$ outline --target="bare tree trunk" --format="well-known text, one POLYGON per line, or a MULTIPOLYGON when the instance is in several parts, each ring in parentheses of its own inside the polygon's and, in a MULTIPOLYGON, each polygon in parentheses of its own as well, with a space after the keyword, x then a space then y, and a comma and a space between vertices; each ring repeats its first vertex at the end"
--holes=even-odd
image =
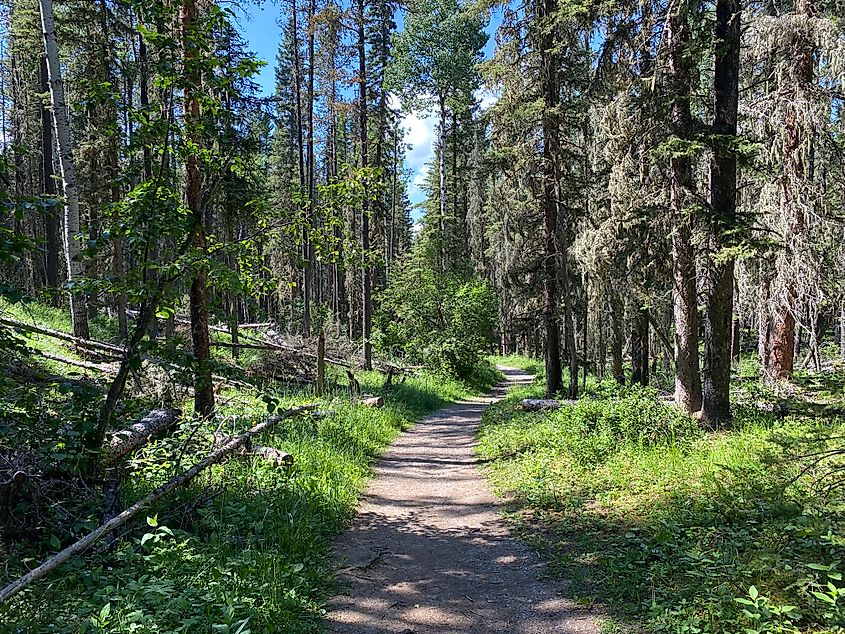
MULTIPOLYGON (((60 169, 63 182, 65 203, 64 208, 64 247, 66 259, 68 283, 72 285, 79 282, 84 273, 78 237, 80 233, 79 203, 74 159, 70 139, 66 105, 55 31, 52 0, 39 0, 53 116, 60 152, 60 169)), ((70 295, 71 311, 74 333, 78 337, 89 338, 88 318, 85 297, 83 293, 71 287, 70 295)))
POLYGON ((439 251, 441 272, 445 273, 447 264, 446 239, 447 190, 446 165, 446 111, 445 96, 439 95, 439 153, 438 158, 439 192, 440 194, 438 223, 439 227, 439 251))
MULTIPOLYGON (((710 174, 711 229, 706 296, 702 419, 714 429, 723 426, 731 421, 730 398, 731 354, 734 276, 734 262, 732 258, 725 261, 715 260, 724 245, 724 235, 735 226, 737 194, 737 161, 732 151, 719 145, 715 148, 710 174)), ((736 138, 739 88, 740 9, 738 0, 717 0, 714 39, 715 60, 714 87, 714 129, 724 144, 736 138)))
MULTIPOLYGON (((55 203, 51 203, 45 216, 46 260, 46 279, 48 287, 53 290, 58 289, 60 283, 59 264, 60 251, 59 222, 55 203)), ((53 127, 50 108, 45 104, 41 108, 42 130, 42 186, 44 194, 48 197, 53 198, 57 195, 53 161, 53 127)), ((40 64, 40 80, 43 93, 48 94, 50 90, 49 84, 48 67, 46 57, 42 57, 40 64)))
MULTIPOLYGON (((215 399, 212 382, 207 287, 207 268, 201 262, 195 273, 189 294, 190 302, 191 332, 195 365, 195 411, 204 418, 214 415, 215 399)), ((194 144, 199 144, 196 128, 200 119, 199 101, 195 93, 200 85, 194 40, 198 14, 196 0, 182 0, 180 19, 182 54, 186 77, 184 96, 185 125, 187 134, 194 144)), ((195 228, 193 247, 205 256, 207 252, 204 217, 201 197, 202 177, 196 152, 187 156, 185 167, 185 185, 187 206, 195 228)))
MULTIPOLYGON (((575 311, 572 298, 572 283, 570 273, 570 266, 566 247, 561 255, 562 265, 561 275, 564 310, 564 346, 567 353, 569 374, 569 384, 567 394, 567 399, 576 399, 578 395, 578 357, 575 328, 575 311)), ((559 188, 555 199, 559 199, 559 188)), ((568 244, 565 239, 563 244, 568 244)))
MULTIPOLYGON (((543 271, 544 294, 543 317, 545 341, 546 394, 549 399, 563 390, 560 343, 560 331, 557 313, 558 301, 558 279, 559 257, 557 247, 558 225, 558 195, 557 172, 559 122, 556 113, 558 102, 558 89, 557 78, 558 68, 557 55, 554 50, 554 34, 546 28, 540 35, 541 80, 544 103, 542 122, 543 134, 543 194, 540 205, 544 220, 545 244, 543 271)), ((556 0, 537 0, 537 16, 543 18, 554 15, 557 9, 556 0)), ((445 116, 440 120, 445 127, 445 116)), ((442 181, 441 188, 446 189, 442 181)))
MULTIPOLYGON (((108 6, 105 0, 100 0, 102 47, 102 68, 105 81, 111 84, 116 85, 111 66, 113 55, 110 38, 108 6)), ((114 206, 121 201, 121 190, 119 182, 119 138, 117 134, 111 133, 108 140, 107 156, 109 172, 111 202, 114 206)), ((119 234, 114 240, 114 253, 113 268, 115 277, 119 285, 125 284, 125 276, 124 239, 119 234)), ((127 292, 120 287, 116 294, 116 299, 119 335, 121 340, 126 340, 128 335, 127 320, 127 292)), ((119 122, 117 108, 109 102, 105 118, 109 125, 119 126, 119 122)))
MULTIPOLYGON (((674 227, 672 237, 673 302, 675 327, 675 402, 689 412, 701 410, 702 397, 698 350, 698 325, 695 253, 691 242, 692 226, 690 193, 693 187, 690 157, 684 151, 670 158, 670 203, 674 227)), ((667 38, 669 54, 668 80, 673 101, 670 111, 670 125, 673 136, 680 140, 687 140, 691 127, 689 54, 690 36, 687 1, 681 0, 670 12, 667 22, 667 38)))
MULTIPOLYGON (((303 137, 302 97, 301 92, 301 69, 299 43, 298 8, 296 0, 292 0, 291 14, 292 28, 293 68, 296 128, 297 132, 296 136, 298 164, 298 172, 300 189, 304 191, 306 187, 305 156, 305 145, 303 137)), ((303 321, 303 332, 307 337, 310 333, 310 271, 306 263, 303 269, 302 275, 303 321)), ((304 222, 302 228, 303 258, 307 263, 307 246, 310 240, 310 234, 308 223, 304 222)))
POLYGON ((637 312, 634 320, 631 338, 632 382, 641 385, 646 386, 650 383, 649 368, 650 344, 649 337, 649 309, 645 307, 640 307, 637 312))
POLYGON ((840 359, 845 361, 845 301, 840 306, 839 322, 840 350, 840 359))
POLYGON ((314 91, 315 79, 315 26, 314 19, 316 11, 315 0, 310 0, 308 7, 308 18, 306 29, 308 36, 308 51, 307 124, 308 128, 306 144, 306 180, 308 195, 303 246, 304 269, 303 274, 304 317, 303 324, 305 337, 311 336, 311 306, 314 295, 314 253, 310 233, 313 226, 314 202, 315 197, 314 106, 315 95, 314 91))
MULTIPOLYGON (((143 112, 149 108, 149 71, 147 45, 143 35, 139 34, 138 39, 138 50, 139 72, 138 76, 139 90, 139 103, 143 112)), ((144 143, 142 151, 142 174, 145 182, 149 182, 153 178, 152 157, 152 152, 149 144, 144 143)), ((159 246, 159 238, 158 231, 148 231, 147 249, 150 261, 158 260, 159 246)), ((157 318, 154 314, 150 321, 149 335, 151 341, 155 341, 158 336, 159 327, 157 318)), ((156 284, 159 274, 157 270, 150 270, 145 272, 150 282, 156 284)), ((168 339, 172 337, 172 327, 168 337, 168 339)))
MULTIPOLYGON (((370 238, 369 233, 369 205, 368 196, 366 192, 362 204, 362 243, 363 321, 363 340, 365 369, 372 370, 372 345, 371 340, 372 322, 371 273, 369 259, 370 238)), ((364 0, 358 0, 357 5, 358 10, 357 21, 358 36, 359 88, 359 115, 361 163, 362 168, 368 168, 367 92, 366 58, 365 15, 364 0)))
POLYGON ((611 340, 611 352, 612 374, 617 383, 625 385, 625 376, 623 364, 623 343, 621 318, 622 307, 611 290, 608 302, 610 310, 611 340))

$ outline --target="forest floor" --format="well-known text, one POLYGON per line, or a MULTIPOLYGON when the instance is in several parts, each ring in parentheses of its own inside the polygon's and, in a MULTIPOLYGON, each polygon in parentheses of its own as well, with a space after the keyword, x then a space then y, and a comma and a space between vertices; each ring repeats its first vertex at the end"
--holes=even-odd
POLYGON ((484 412, 490 404, 503 398, 512 385, 530 383, 533 377, 517 370, 504 369, 508 380, 489 397, 457 403, 426 418, 395 442, 375 468, 375 477, 365 492, 355 524, 335 542, 335 552, 345 568, 340 573, 345 592, 333 600, 328 617, 331 631, 341 634, 390 632, 409 633, 483 632, 488 633, 598 632, 595 614, 565 598, 565 587, 543 580, 543 566, 537 554, 513 537, 500 513, 501 507, 480 474, 474 441, 484 412))
POLYGON ((554 412, 523 412, 520 399, 543 397, 545 387, 540 364, 526 359, 499 359, 538 375, 533 384, 519 386, 484 412, 477 442, 483 471, 494 493, 510 500, 504 517, 513 533, 543 556, 550 576, 567 580, 567 593, 577 605, 601 606, 603 633, 650 632, 713 634, 840 634, 845 631, 845 586, 842 581, 845 558, 845 449, 845 420, 839 408, 845 400, 845 371, 835 368, 823 373, 797 372, 790 383, 770 387, 761 382, 751 354, 732 376, 733 427, 709 433, 660 396, 658 389, 619 385, 590 376, 581 399, 554 412))
MULTIPOLYGON (((244 455, 214 466, 128 524, 115 541, 107 540, 0 606, 0 632, 102 632, 144 634, 148 632, 322 632, 325 600, 334 590, 330 540, 347 526, 381 451, 416 420, 451 403, 485 392, 489 385, 470 386, 422 371, 387 384, 384 373, 355 370, 363 393, 383 396, 384 407, 367 407, 350 397, 343 368, 328 368, 326 394, 319 398, 312 389, 313 360, 284 352, 242 354, 236 361, 226 349, 214 349, 218 418, 210 422, 191 416, 190 368, 182 350, 188 349, 187 332, 178 328, 172 346, 161 345, 155 352, 169 364, 166 370, 146 361, 134 374, 116 420, 120 426, 134 422, 153 407, 178 406, 185 412, 172 435, 151 441, 125 464, 120 503, 124 509, 210 453, 217 431, 234 436, 277 411, 304 403, 320 402, 323 415, 292 418, 255 438, 256 443, 290 453, 296 460, 291 468, 282 468, 257 456, 244 455)), ((31 352, 0 357, 0 475, 8 462, 31 457, 33 476, 13 499, 0 499, 0 586, 92 531, 101 521, 104 496, 98 483, 90 484, 75 474, 83 450, 77 440, 98 410, 115 364, 96 361, 104 370, 86 369, 58 360, 80 361, 85 353, 54 338, 32 335, 24 339, 31 352)), ((1 315, 66 333, 71 329, 66 312, 33 302, 23 306, 0 305, 1 315)), ((117 343, 116 324, 103 316, 92 322, 92 334, 99 340, 117 343)), ((333 355, 346 357, 343 349, 327 347, 333 355)), ((228 341, 227 335, 215 332, 215 340, 228 341)), ((292 346, 315 343, 291 341, 292 346)))

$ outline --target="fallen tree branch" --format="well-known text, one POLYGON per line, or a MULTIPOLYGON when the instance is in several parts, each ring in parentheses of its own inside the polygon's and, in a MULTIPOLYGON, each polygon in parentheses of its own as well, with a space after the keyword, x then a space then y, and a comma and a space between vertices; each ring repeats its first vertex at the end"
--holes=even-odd
MULTIPOLYGON (((265 341, 261 341, 261 343, 244 343, 216 342, 209 344, 214 347, 249 349, 263 350, 294 353, 306 357, 314 359, 318 359, 318 355, 279 344, 265 341)), ((326 357, 325 362, 341 367, 350 368, 354 367, 353 364, 343 361, 333 359, 326 357)))
POLYGON ((71 359, 48 353, 39 351, 40 356, 46 359, 57 362, 89 370, 97 371, 106 374, 116 372, 116 368, 104 365, 83 361, 71 359))
POLYGON ((153 409, 138 422, 123 430, 113 432, 106 446, 106 454, 104 461, 106 465, 113 463, 147 443, 149 439, 163 433, 174 425, 182 412, 177 409, 153 409))
POLYGON ((317 404, 307 404, 287 410, 260 423, 225 444, 189 469, 172 479, 107 522, 103 524, 83 538, 54 555, 37 567, 0 590, 0 605, 73 557, 82 553, 101 538, 136 516, 143 510, 158 501, 171 492, 189 482, 208 467, 219 463, 230 454, 237 450, 255 436, 272 428, 282 420, 316 409, 317 404))
POLYGON ((66 341, 80 347, 107 353, 111 355, 123 356, 125 351, 123 347, 117 345, 90 339, 83 339, 63 332, 57 331, 12 319, 8 318, 0 317, 0 324, 4 325, 49 337, 66 341))

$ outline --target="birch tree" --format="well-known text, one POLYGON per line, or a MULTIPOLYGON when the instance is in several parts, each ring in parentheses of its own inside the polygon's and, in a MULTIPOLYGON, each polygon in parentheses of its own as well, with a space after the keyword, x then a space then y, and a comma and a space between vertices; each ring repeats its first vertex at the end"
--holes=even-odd
POLYGON ((78 337, 89 338, 88 316, 84 294, 76 287, 83 275, 83 265, 81 260, 79 199, 76 178, 76 171, 70 136, 58 48, 56 37, 52 0, 39 0, 47 66, 50 96, 53 114, 53 120, 59 147, 59 163, 64 193, 64 228, 63 239, 66 262, 71 311, 74 334, 78 337))

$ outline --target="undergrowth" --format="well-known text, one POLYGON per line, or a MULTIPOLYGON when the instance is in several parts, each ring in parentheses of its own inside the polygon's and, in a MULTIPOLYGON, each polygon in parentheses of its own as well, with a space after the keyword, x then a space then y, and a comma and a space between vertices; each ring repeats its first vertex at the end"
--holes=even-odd
POLYGON ((491 407, 484 417, 478 450, 494 488, 513 502, 510 517, 520 534, 548 558, 551 573, 569 579, 572 598, 584 606, 601 605, 618 629, 632 628, 658 632, 754 633, 758 632, 813 633, 845 631, 845 585, 841 576, 845 561, 845 517, 840 489, 823 486, 821 469, 802 470, 808 463, 799 457, 836 446, 845 429, 843 419, 780 418, 750 406, 738 406, 733 430, 709 434, 649 390, 602 383, 592 387, 581 401, 552 413, 523 413, 518 406, 521 398, 542 396, 542 385, 515 390, 505 401, 491 407))
MULTIPOLYGON (((444 377, 422 372, 384 387, 385 376, 378 372, 355 372, 364 393, 383 394, 386 404, 380 409, 350 403, 343 373, 332 371, 328 377, 329 393, 317 400, 311 388, 266 384, 259 390, 226 388, 218 395, 219 415, 214 424, 191 418, 189 401, 181 404, 187 414, 174 435, 151 443, 129 463, 120 490, 124 508, 210 453, 213 433, 235 434, 266 418, 269 409, 280 410, 299 403, 319 401, 321 414, 287 420, 253 442, 290 452, 296 460, 291 468, 282 468, 256 457, 234 458, 209 470, 153 508, 141 519, 51 575, 0 607, 1 632, 320 632, 325 600, 334 588, 329 548, 332 537, 348 523, 374 463, 386 445, 421 416, 496 382, 498 374, 488 368, 472 387, 444 377)), ((0 446, 12 447, 21 429, 28 430, 27 442, 42 441, 40 458, 54 465, 74 458, 66 446, 67 420, 84 419, 98 405, 104 378, 42 361, 36 354, 20 360, 21 374, 4 376, 0 388, 0 446), (36 377, 31 389, 19 382, 36 377)), ((24 536, 0 531, 1 582, 11 580, 101 523, 102 499, 98 492, 70 482, 65 498, 60 491, 44 491, 43 505, 20 499, 11 522, 27 518, 32 529, 24 536)), ((31 304, 25 319, 56 329, 69 330, 69 324, 50 308, 31 304)), ((118 423, 129 422, 153 403, 127 400, 118 423)), ((57 345, 32 337, 28 343, 37 349, 57 345)), ((110 337, 108 322, 96 336, 110 337)))

